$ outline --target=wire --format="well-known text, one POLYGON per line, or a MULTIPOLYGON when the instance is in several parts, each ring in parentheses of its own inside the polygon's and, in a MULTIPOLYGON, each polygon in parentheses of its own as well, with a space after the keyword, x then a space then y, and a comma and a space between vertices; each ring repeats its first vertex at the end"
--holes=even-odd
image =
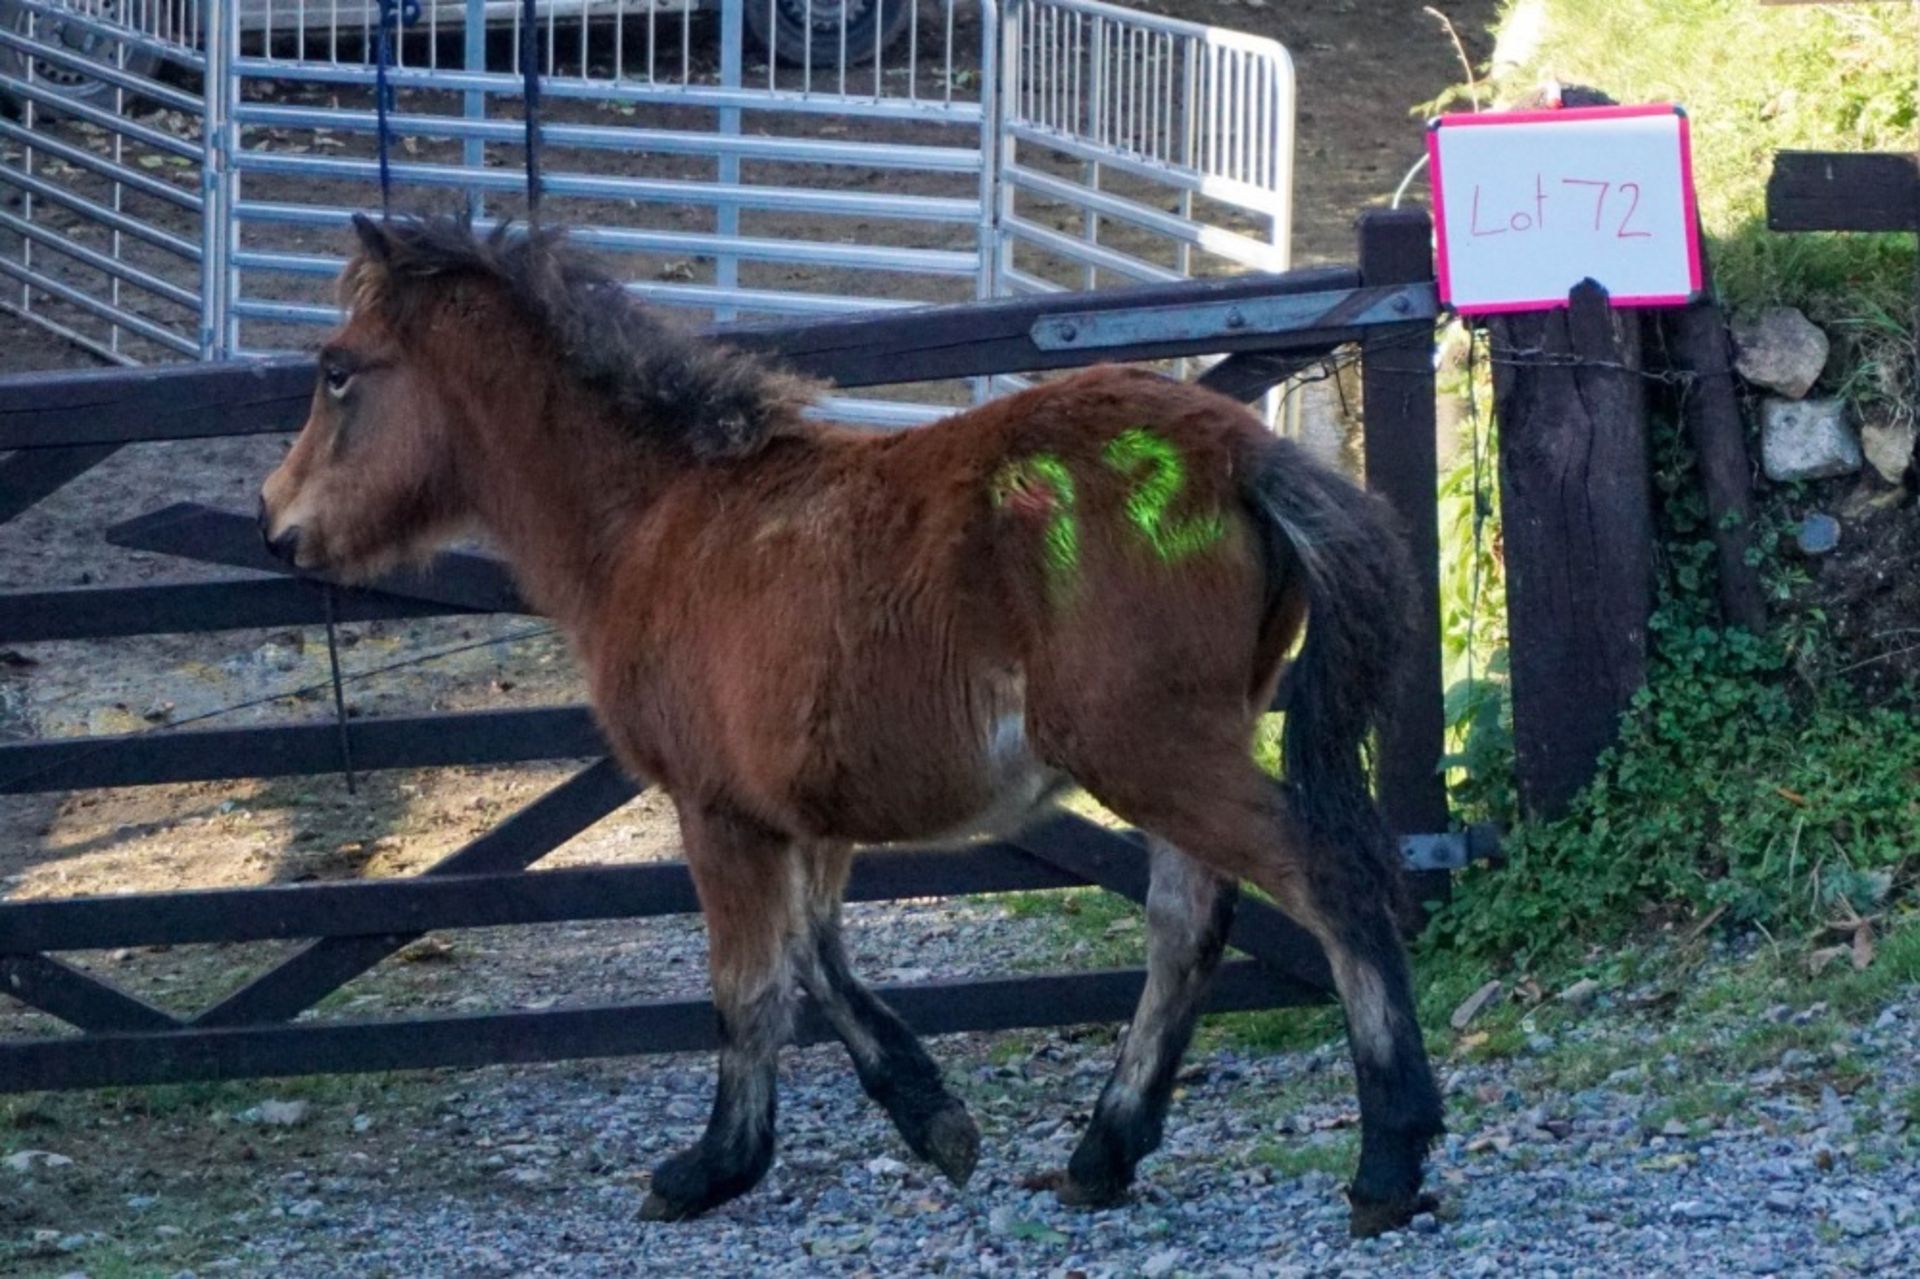
POLYGON ((330 582, 324 586, 325 624, 332 689, 344 774, 349 795, 357 795, 347 711, 344 696, 339 657, 336 628, 335 588, 330 582))
POLYGON ((1398 209, 1406 192, 1414 179, 1428 164, 1430 157, 1423 153, 1420 158, 1411 166, 1398 185, 1392 195, 1390 208, 1398 209))
MULTIPOLYGON (((24 783, 68 767, 77 762, 119 749, 129 741, 176 730, 234 713, 288 699, 296 699, 327 690, 334 682, 330 680, 285 689, 190 716, 135 733, 115 738, 92 749, 69 755, 56 763, 17 774, 0 781, 0 793, 24 783)), ((483 640, 469 642, 416 655, 360 672, 334 676, 344 685, 479 649, 549 636, 558 632, 554 625, 542 625, 483 640)))

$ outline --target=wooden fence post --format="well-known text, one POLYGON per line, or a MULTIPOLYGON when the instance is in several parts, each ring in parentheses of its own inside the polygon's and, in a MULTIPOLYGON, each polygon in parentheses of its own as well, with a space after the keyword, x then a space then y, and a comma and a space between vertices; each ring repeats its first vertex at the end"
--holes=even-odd
POLYGON ((1752 543, 1752 466, 1734 378, 1734 354, 1724 314, 1710 290, 1683 309, 1664 315, 1666 343, 1673 368, 1691 379, 1679 390, 1679 406, 1689 441, 1696 455, 1711 536, 1716 548, 1718 598, 1723 622, 1758 635, 1766 631, 1767 617, 1765 594, 1758 568, 1747 560, 1752 543))
POLYGON ((1594 774, 1598 757, 1614 742, 1620 716, 1645 680, 1647 625, 1653 600, 1653 545, 1646 412, 1638 311, 1612 309, 1602 288, 1589 279, 1572 290, 1570 309, 1502 316, 1489 322, 1499 446, 1517 779, 1522 807, 1529 817, 1551 819, 1565 813, 1574 795, 1594 774))
MULTIPOLYGON (((1363 441, 1367 486, 1390 502, 1402 519, 1415 564, 1418 592, 1409 648, 1412 658, 1390 723, 1378 746, 1377 786, 1380 801, 1393 830, 1403 832, 1445 831, 1450 818, 1439 762, 1444 752, 1443 662, 1440 613, 1436 380, 1431 320, 1370 328, 1362 344, 1363 441)), ((1431 222, 1424 209, 1375 209, 1362 214, 1358 223, 1360 271, 1365 286, 1423 282, 1434 279, 1431 222)), ((1416 901, 1445 899, 1449 880, 1445 872, 1419 872, 1408 876, 1416 901)))

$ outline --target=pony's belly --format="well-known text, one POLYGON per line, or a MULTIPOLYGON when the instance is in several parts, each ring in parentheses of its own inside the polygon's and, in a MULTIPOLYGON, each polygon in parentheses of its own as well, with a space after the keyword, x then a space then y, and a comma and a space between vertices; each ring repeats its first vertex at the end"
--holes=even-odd
POLYGON ((1029 749, 1021 715, 1010 712, 995 717, 986 733, 955 731, 943 734, 926 726, 897 740, 866 743, 869 766, 839 777, 830 794, 818 794, 805 807, 815 816, 822 836, 867 844, 930 846, 1005 835, 1019 828, 1064 788, 1064 778, 1040 762, 1029 749))
POLYGON ((1063 774, 1037 766, 994 794, 987 802, 956 820, 878 840, 862 841, 896 848, 933 848, 1007 837, 1019 831, 1052 805, 1071 783, 1063 774))

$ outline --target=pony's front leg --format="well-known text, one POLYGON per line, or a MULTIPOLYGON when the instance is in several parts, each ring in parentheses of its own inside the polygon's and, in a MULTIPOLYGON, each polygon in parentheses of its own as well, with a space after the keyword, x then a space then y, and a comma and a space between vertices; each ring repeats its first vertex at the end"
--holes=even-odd
POLYGON ((1153 839, 1148 901, 1148 979, 1113 1072, 1057 1191, 1063 1203, 1098 1208, 1124 1199, 1138 1162, 1159 1146, 1179 1064, 1191 1038, 1198 1010, 1223 951, 1239 888, 1161 839, 1153 839))
POLYGON ((774 1152, 776 1056, 791 1035, 793 1012, 791 953, 802 918, 802 903, 786 839, 738 814, 711 810, 681 813, 686 854, 708 927, 711 976, 721 1039, 716 1096, 708 1126, 698 1144, 667 1159, 656 1170, 640 1216, 648 1220, 677 1220, 701 1213, 750 1190, 766 1173, 774 1152))
POLYGON ((850 849, 844 845, 818 845, 805 850, 809 882, 806 932, 799 940, 796 966, 803 986, 844 1043, 864 1090, 885 1110, 912 1151, 935 1166, 957 1186, 965 1187, 978 1161, 980 1135, 964 1105, 947 1090, 940 1071, 912 1030, 853 973, 843 945, 839 913, 850 866, 850 849))

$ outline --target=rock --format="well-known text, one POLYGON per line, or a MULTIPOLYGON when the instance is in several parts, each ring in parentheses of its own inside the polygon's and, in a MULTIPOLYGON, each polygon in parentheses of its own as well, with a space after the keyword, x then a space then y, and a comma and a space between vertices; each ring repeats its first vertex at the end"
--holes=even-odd
POLYGON ((1159 1279, 1171 1273, 1180 1261, 1182 1254, 1179 1249, 1166 1249, 1152 1255, 1143 1263, 1140 1273, 1147 1279, 1159 1279))
POLYGON ((1499 980, 1490 980, 1455 1009, 1450 1019, 1450 1025, 1456 1032, 1464 1030, 1501 992, 1503 985, 1499 980))
POLYGON ((1855 1123, 1838 1093, 1830 1084, 1821 1084, 1820 1114, 1822 1122, 1835 1137, 1851 1136, 1855 1123))
POLYGON ((1914 455, 1916 440, 1920 435, 1920 424, 1910 420, 1903 423, 1876 421, 1865 423, 1862 427, 1860 437, 1866 461, 1881 478, 1891 484, 1901 484, 1914 455))
POLYGON ((1777 1213, 1792 1213, 1798 1210, 1801 1202, 1798 1194, 1782 1189, 1769 1190, 1762 1202, 1768 1210, 1777 1213))
POLYGON ((1600 983, 1592 978, 1583 978, 1565 989, 1559 997, 1561 1001, 1576 1007, 1582 1007, 1592 1002, 1601 989, 1600 983))
POLYGON ((1750 383, 1796 400, 1805 396, 1817 380, 1827 361, 1830 346, 1825 333, 1794 307, 1769 308, 1734 323, 1732 334, 1736 351, 1735 369, 1750 383))
POLYGON ((1440 1224, 1436 1215, 1430 1212, 1417 1213, 1412 1219, 1410 1228, 1417 1233, 1426 1234, 1437 1234, 1440 1229, 1440 1224))
POLYGON ((1841 501, 1838 513, 1843 520, 1861 520, 1895 509, 1904 504, 1909 494, 1903 485, 1889 485, 1875 481, 1862 481, 1841 501))
POLYGON ((1864 463, 1860 447, 1847 418, 1846 402, 1836 399, 1798 401, 1769 398, 1761 403, 1763 469, 1770 480, 1784 483, 1828 478, 1856 473, 1864 463))
POLYGON ((57 1153, 43 1150, 30 1149, 17 1152, 0 1161, 10 1171, 22 1174, 29 1174, 38 1166, 49 1170, 70 1166, 74 1163, 71 1158, 57 1153))
POLYGON ((1824 1001, 1819 1001, 1793 1014, 1791 1018, 1791 1024, 1798 1026, 1808 1025, 1826 1016, 1828 1012, 1828 1004, 1824 1001))
POLYGON ((297 1126, 305 1122, 310 1112, 310 1103, 303 1100, 289 1101, 269 1100, 242 1112, 236 1117, 242 1122, 270 1126, 290 1127, 297 1126))
POLYGON ((1884 1210, 1876 1211, 1871 1208, 1847 1206, 1835 1211, 1829 1220, 1847 1235, 1858 1238, 1865 1235, 1884 1232, 1892 1226, 1884 1210))
POLYGON ((1840 540, 1841 526, 1835 518, 1824 513, 1816 512, 1808 515, 1801 521, 1796 541, 1801 553, 1809 555, 1828 554, 1836 548, 1840 540))

